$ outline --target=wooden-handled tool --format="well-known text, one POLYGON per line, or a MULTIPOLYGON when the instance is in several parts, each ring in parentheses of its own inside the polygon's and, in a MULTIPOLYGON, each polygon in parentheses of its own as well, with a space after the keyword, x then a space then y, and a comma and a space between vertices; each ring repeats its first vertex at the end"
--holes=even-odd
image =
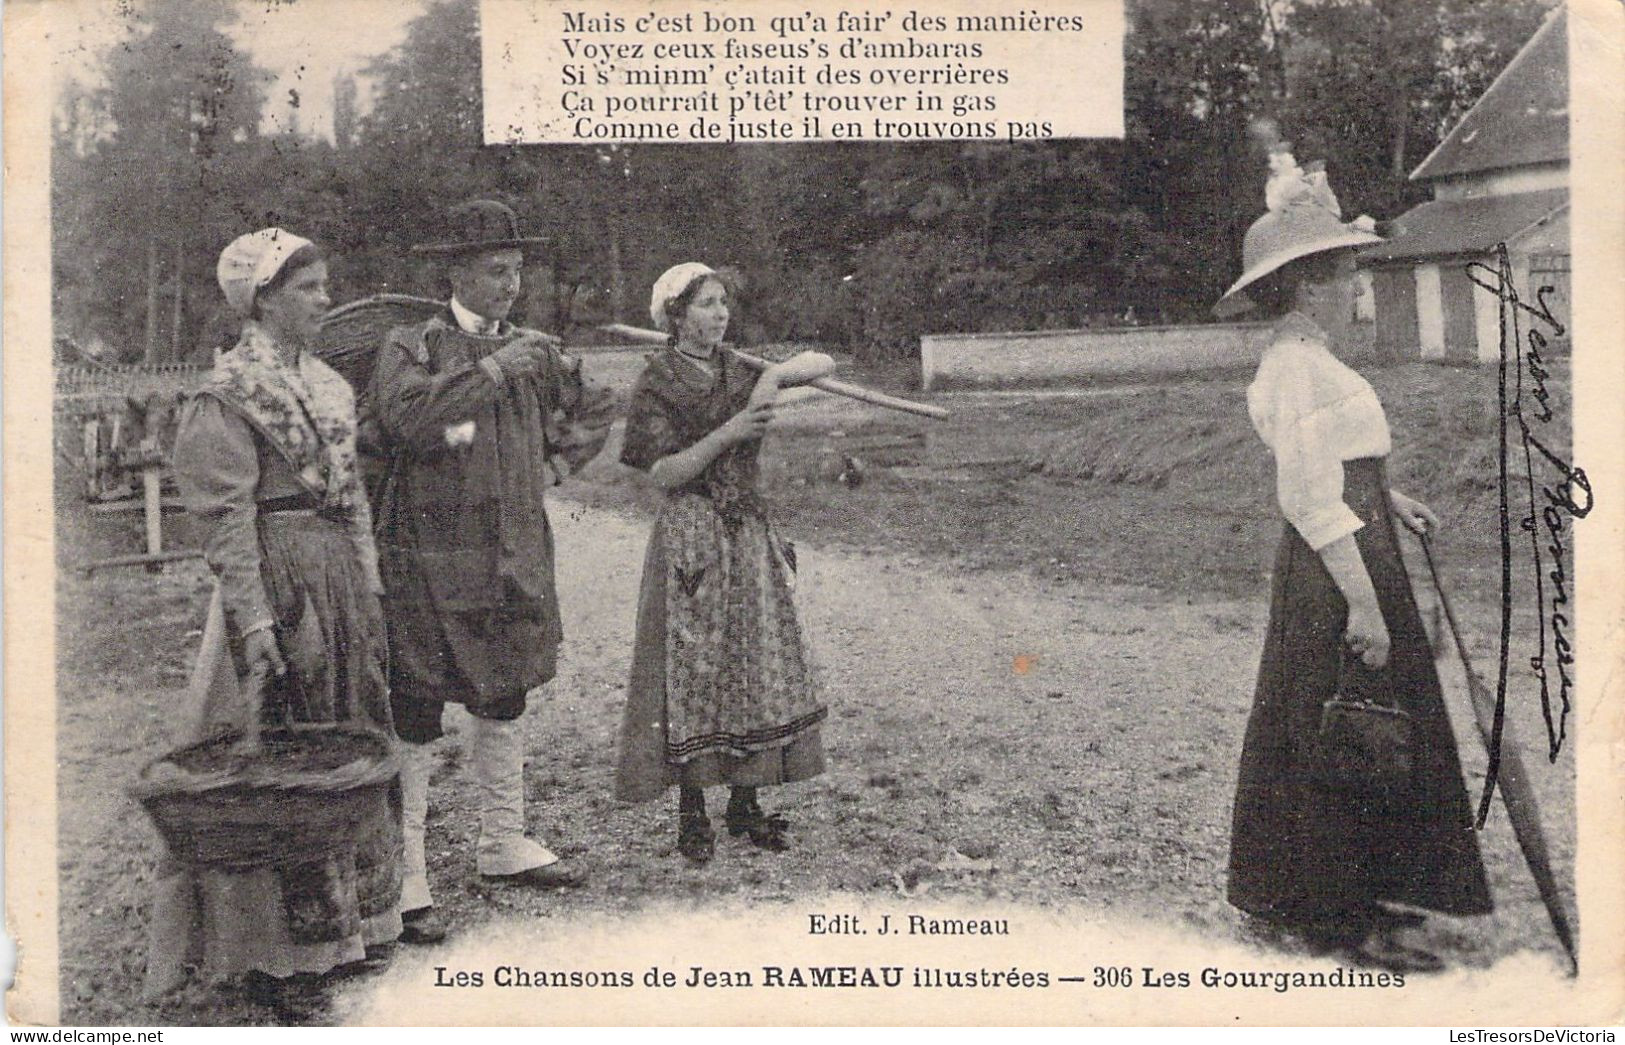
MULTIPOLYGON (((951 416, 945 408, 904 399, 831 378, 821 378, 809 383, 811 387, 878 406, 940 420, 951 416)), ((662 332, 620 324, 609 324, 598 327, 603 331, 643 342, 665 344, 668 336, 662 332)), ((762 371, 772 365, 770 361, 735 350, 735 354, 749 365, 762 371)))
POLYGON ((1554 930, 1570 962, 1571 972, 1578 974, 1577 944, 1553 868, 1534 790, 1509 723, 1497 709, 1497 695, 1477 673, 1469 657, 1450 598, 1442 584, 1430 537, 1425 533, 1419 536, 1426 563, 1463 669, 1474 714, 1493 768, 1493 786, 1501 795, 1513 832, 1554 930))

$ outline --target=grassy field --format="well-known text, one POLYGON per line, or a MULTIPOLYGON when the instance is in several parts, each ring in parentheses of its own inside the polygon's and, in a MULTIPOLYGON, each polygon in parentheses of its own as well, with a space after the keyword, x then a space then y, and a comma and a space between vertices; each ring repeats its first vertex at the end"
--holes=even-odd
MULTIPOLYGON (((907 392, 907 370, 876 370, 857 376, 865 383, 949 407, 953 416, 941 422, 867 408, 824 395, 785 406, 764 454, 765 481, 789 528, 806 538, 838 546, 882 547, 954 562, 966 568, 1014 568, 1051 576, 1143 586, 1168 594, 1262 595, 1282 523, 1274 502, 1272 466, 1245 413, 1245 376, 1233 375, 1031 394, 961 393, 926 395, 907 392), (848 456, 870 466, 856 487, 836 481, 848 456)), ((1388 473, 1393 484, 1434 507, 1445 525, 1438 547, 1465 599, 1493 601, 1500 554, 1495 474, 1496 392, 1494 371, 1415 364, 1367 371, 1387 409, 1395 442, 1388 473)), ((580 495, 591 503, 647 506, 651 502, 624 479, 609 449, 590 473, 609 485, 587 487, 580 495)), ((1566 366, 1551 382, 1557 401, 1568 402, 1566 366)), ((1567 448, 1565 429, 1549 445, 1567 448)))

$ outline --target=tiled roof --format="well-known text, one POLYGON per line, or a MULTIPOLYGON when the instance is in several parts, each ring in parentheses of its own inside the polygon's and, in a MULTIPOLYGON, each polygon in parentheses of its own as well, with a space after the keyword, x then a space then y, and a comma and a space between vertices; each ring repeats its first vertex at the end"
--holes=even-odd
POLYGON ((1484 171, 1568 160, 1569 104, 1567 25, 1566 9, 1555 10, 1442 142, 1410 176, 1412 180, 1427 180, 1484 171))
POLYGON ((1567 208, 1570 196, 1565 188, 1507 195, 1430 201, 1416 207, 1397 218, 1387 240, 1363 251, 1360 258, 1367 263, 1484 252, 1515 237, 1567 208))

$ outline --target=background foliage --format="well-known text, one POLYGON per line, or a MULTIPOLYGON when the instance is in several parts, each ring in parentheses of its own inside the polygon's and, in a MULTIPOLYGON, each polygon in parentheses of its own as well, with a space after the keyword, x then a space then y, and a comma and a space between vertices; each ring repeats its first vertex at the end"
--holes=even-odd
POLYGON ((53 155, 54 311, 62 354, 93 350, 121 360, 204 358, 231 335, 213 280, 213 260, 230 237, 272 223, 318 240, 332 252, 336 301, 388 289, 439 295, 443 289, 407 253, 443 206, 478 194, 505 199, 552 244, 531 276, 526 311, 531 323, 559 330, 574 322, 643 322, 647 288, 666 265, 691 258, 737 267, 747 285, 741 338, 822 339, 869 359, 913 354, 919 333, 1201 320, 1238 266, 1240 235, 1261 210, 1265 163, 1247 128, 1256 118, 1274 117, 1302 161, 1324 158, 1346 210, 1390 219, 1426 194, 1405 178, 1533 32, 1552 0, 1129 0, 1125 139, 1006 144, 482 147, 480 139, 479 47, 476 0, 433 0, 397 47, 361 73, 374 84, 372 108, 336 117, 333 142, 263 128, 267 75, 231 44, 228 0, 147 0, 129 38, 103 56, 104 86, 68 86, 58 99, 53 155))

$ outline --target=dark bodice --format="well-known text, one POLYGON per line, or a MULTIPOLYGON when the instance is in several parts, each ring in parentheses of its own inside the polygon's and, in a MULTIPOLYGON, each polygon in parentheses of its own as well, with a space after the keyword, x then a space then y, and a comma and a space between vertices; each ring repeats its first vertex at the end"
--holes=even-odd
MULTIPOLYGON (((727 348, 718 352, 715 373, 711 373, 670 348, 652 355, 634 390, 629 410, 621 462, 645 470, 662 458, 690 448, 746 406, 760 374, 727 348)), ((733 445, 715 458, 698 477, 670 492, 669 496, 696 495, 709 499, 726 518, 737 518, 740 513, 762 514, 764 507, 756 488, 759 471, 760 439, 733 445)))

